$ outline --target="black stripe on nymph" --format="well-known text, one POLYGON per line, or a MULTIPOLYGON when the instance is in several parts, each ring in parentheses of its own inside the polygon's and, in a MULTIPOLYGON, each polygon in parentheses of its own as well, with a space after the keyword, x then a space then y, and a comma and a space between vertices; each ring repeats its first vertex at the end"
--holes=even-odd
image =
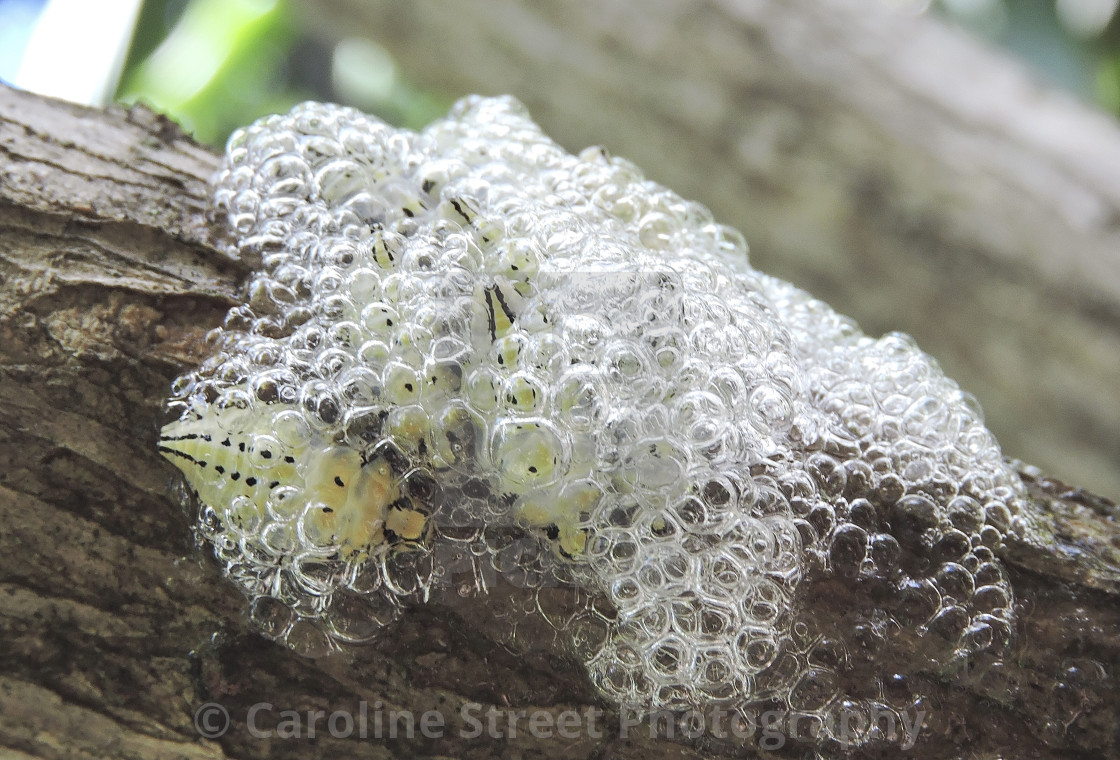
POLYGON ((198 466, 204 468, 207 466, 207 462, 203 460, 199 460, 192 456, 182 451, 164 446, 159 446, 158 449, 161 453, 169 453, 181 457, 198 466))
POLYGON ((161 436, 160 440, 164 441, 202 440, 208 442, 212 440, 209 434, 190 433, 176 436, 161 436))
POLYGON ((471 218, 464 210, 458 199, 451 199, 450 203, 458 214, 466 221, 469 223, 473 222, 471 218))
POLYGON ((496 317, 492 294, 490 289, 486 289, 485 293, 487 310, 488 328, 492 342, 496 341, 496 317))
POLYGON ((501 290, 496 284, 492 289, 497 299, 500 306, 506 317, 511 323, 515 321, 515 315, 506 302, 501 290))

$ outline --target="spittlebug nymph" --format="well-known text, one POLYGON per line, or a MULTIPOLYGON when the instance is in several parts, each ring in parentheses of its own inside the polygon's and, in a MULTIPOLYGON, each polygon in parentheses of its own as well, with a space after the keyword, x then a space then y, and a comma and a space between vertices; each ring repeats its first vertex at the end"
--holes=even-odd
POLYGON ((230 531, 258 531, 263 526, 292 520, 312 545, 335 548, 344 559, 364 558, 384 544, 388 530, 401 523, 400 512, 409 514, 408 529, 393 533, 414 541, 426 532, 426 517, 400 495, 399 480, 383 457, 364 462, 361 454, 350 446, 321 443, 313 437, 287 445, 274 436, 274 418, 291 414, 295 410, 267 406, 261 410, 212 410, 202 416, 168 423, 161 432, 159 451, 179 468, 199 501, 213 509, 220 522, 230 531))

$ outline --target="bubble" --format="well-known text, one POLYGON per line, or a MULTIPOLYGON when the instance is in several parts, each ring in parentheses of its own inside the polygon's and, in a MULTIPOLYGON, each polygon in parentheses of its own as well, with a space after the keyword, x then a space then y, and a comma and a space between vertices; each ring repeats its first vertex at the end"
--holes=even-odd
POLYGON ((491 442, 492 458, 497 466, 502 482, 515 492, 524 490, 529 487, 547 485, 561 475, 565 467, 566 449, 559 434, 551 423, 543 420, 527 420, 503 423, 496 428, 491 442))
POLYGON ((255 625, 266 635, 275 638, 281 638, 285 636, 294 617, 292 610, 276 598, 269 596, 261 596, 254 599, 250 607, 250 617, 255 625))
POLYGON ((545 385, 534 374, 523 372, 518 372, 506 379, 502 386, 501 398, 505 407, 515 412, 529 414, 539 411, 544 407, 548 399, 548 391, 545 385))
POLYGON ((391 403, 398 406, 405 406, 418 401, 425 383, 417 369, 402 363, 393 362, 386 367, 383 373, 383 382, 385 397, 391 403))
POLYGON ((838 688, 835 674, 832 670, 819 668, 811 668, 802 675, 791 691, 789 699, 790 705, 794 710, 809 712, 822 711, 837 695, 838 688))
POLYGON ((854 524, 848 524, 840 527, 834 532, 829 552, 830 559, 833 569, 837 572, 848 577, 858 574, 859 569, 867 555, 868 536, 864 529, 854 524))

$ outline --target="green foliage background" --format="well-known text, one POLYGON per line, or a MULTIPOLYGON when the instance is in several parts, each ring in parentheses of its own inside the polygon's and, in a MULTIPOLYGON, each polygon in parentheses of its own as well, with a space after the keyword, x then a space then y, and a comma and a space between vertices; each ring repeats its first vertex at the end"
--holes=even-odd
POLYGON ((397 125, 419 128, 445 112, 454 98, 417 90, 401 80, 387 54, 378 55, 376 41, 368 40, 358 54, 343 55, 311 39, 299 28, 288 0, 145 0, 117 97, 123 102, 143 101, 178 120, 202 142, 220 146, 234 129, 266 114, 280 112, 305 99, 331 100, 356 106, 397 125))

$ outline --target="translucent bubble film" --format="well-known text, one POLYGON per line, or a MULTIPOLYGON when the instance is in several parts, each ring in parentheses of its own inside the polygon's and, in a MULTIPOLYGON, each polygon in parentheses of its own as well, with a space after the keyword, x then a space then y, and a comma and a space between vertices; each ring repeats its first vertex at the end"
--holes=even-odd
POLYGON ((213 354, 175 384, 160 451, 186 474, 181 496, 197 508, 199 533, 251 602, 252 615, 267 634, 298 648, 369 640, 468 566, 472 594, 492 593, 487 576, 534 594, 556 587, 576 589, 582 602, 554 624, 605 699, 645 710, 770 703, 813 716, 837 709, 906 709, 908 689, 892 702, 892 684, 918 671, 949 678, 976 656, 1000 657, 1011 644, 1014 601, 1006 574, 995 555, 1006 534, 1020 527, 1023 486, 984 424, 979 406, 905 335, 865 336, 852 321, 795 287, 751 269, 743 236, 601 148, 570 155, 543 134, 516 100, 471 97, 421 132, 401 131, 349 108, 310 102, 260 121, 232 136, 214 198, 236 233, 238 256, 261 263, 240 305, 212 336, 213 354), (846 615, 823 618, 812 605, 822 594, 851 600, 846 615), (853 676, 872 657, 875 677, 853 676))

